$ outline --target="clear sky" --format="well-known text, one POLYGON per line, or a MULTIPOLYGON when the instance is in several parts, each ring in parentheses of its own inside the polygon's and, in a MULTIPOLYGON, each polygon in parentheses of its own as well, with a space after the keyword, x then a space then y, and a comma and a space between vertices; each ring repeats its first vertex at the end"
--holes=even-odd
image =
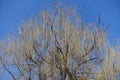
POLYGON ((38 15, 40 11, 49 8, 50 6, 51 8, 54 3, 59 1, 65 3, 67 5, 73 5, 77 10, 80 15, 85 21, 90 22, 96 22, 99 14, 101 15, 101 19, 104 24, 106 25, 110 25, 109 29, 108 30, 109 34, 108 35, 111 41, 114 41, 115 39, 120 37, 120 0, 0 0, 0 38, 4 36, 5 36, 6 33, 16 32, 18 27, 22 22, 27 20, 28 19, 32 16, 38 15))

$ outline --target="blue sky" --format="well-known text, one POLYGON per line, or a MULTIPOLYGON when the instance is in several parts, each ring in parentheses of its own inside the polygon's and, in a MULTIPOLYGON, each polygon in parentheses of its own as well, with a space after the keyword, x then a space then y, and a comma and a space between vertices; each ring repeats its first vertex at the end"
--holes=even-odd
POLYGON ((102 22, 106 25, 110 25, 109 30, 108 28, 108 32, 109 40, 114 43, 115 39, 119 38, 120 34, 120 15, 120 0, 0 0, 0 38, 4 37, 6 33, 10 33, 18 31, 17 30, 17 29, 22 22, 27 20, 28 19, 32 16, 38 15, 40 11, 41 11, 50 7, 52 7, 52 6, 54 3, 59 1, 65 3, 67 5, 72 5, 76 8, 79 15, 87 22, 97 22, 98 16, 100 13, 102 22))

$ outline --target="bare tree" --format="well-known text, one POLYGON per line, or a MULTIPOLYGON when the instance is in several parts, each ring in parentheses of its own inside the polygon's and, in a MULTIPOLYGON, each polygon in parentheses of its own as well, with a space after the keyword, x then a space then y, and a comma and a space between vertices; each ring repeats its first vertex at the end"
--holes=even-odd
POLYGON ((120 57, 119 59, 120 55, 119 52, 120 54, 120 47, 119 46, 115 46, 113 47, 109 47, 105 50, 107 50, 107 53, 104 60, 102 65, 98 71, 99 72, 95 75, 95 79, 98 80, 119 80, 120 78, 120 66, 119 61, 120 63, 120 57))
POLYGON ((83 22, 79 17, 74 9, 70 7, 67 7, 61 4, 57 4, 52 12, 50 11, 43 11, 40 16, 36 19, 31 19, 23 24, 18 31, 18 33, 13 37, 10 39, 8 36, 8 41, 4 41, 4 40, 0 42, 2 52, 1 55, 1 63, 5 69, 11 76, 13 80, 89 80, 94 75, 96 67, 101 63, 103 57, 102 56, 106 51, 104 50, 105 44, 105 31, 106 30, 101 27, 94 24, 90 24, 84 23, 83 22))

